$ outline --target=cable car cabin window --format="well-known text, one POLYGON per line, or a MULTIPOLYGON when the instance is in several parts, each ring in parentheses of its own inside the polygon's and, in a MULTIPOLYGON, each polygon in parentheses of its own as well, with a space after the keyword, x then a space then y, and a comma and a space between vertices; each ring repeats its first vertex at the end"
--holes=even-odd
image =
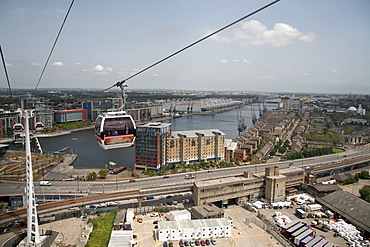
POLYGON ((102 116, 101 118, 100 116, 96 119, 95 124, 94 130, 95 134, 100 135, 100 129, 102 121, 102 116))
POLYGON ((134 125, 130 117, 125 117, 123 118, 109 118, 105 119, 104 124, 103 131, 104 135, 109 136, 116 135, 120 135, 135 134, 135 130, 134 125))

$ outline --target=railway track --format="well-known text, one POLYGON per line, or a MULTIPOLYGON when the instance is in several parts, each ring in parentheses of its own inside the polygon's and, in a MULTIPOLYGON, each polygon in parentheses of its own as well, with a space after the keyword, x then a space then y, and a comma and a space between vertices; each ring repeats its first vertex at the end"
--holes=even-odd
MULTIPOLYGON (((77 205, 81 205, 91 203, 98 202, 96 201, 102 202, 106 200, 114 200, 117 198, 127 196, 139 195, 140 191, 138 190, 131 191, 127 191, 110 193, 94 195, 77 198, 68 199, 59 201, 42 204, 37 206, 37 212, 40 213, 53 210, 66 208, 77 205)), ((25 217, 26 217, 27 213, 27 208, 23 208, 17 210, 5 213, 0 215, 0 223, 8 222, 25 217)))

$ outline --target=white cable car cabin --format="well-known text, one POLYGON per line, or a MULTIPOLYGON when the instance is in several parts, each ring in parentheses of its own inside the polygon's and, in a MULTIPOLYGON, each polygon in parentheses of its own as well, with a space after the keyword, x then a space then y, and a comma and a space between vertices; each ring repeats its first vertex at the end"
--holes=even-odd
POLYGON ((13 128, 13 132, 23 132, 24 131, 24 127, 23 124, 19 123, 15 123, 17 124, 14 124, 13 128))
POLYGON ((38 131, 40 131, 44 129, 44 124, 41 122, 37 122, 35 125, 35 129, 38 131))
POLYGON ((129 147, 133 146, 134 144, 136 133, 136 126, 133 118, 124 111, 118 111, 116 112, 106 112, 98 116, 95 122, 94 133, 95 131, 95 137, 99 145, 105 150, 118 148, 129 147))

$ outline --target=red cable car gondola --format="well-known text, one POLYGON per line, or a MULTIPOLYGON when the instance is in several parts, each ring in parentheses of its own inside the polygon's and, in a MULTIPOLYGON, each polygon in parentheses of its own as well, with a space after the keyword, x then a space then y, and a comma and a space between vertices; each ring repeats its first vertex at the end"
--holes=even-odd
POLYGON ((95 122, 95 126, 94 130, 96 139, 98 143, 104 150, 118 148, 129 147, 133 145, 135 140, 136 130, 136 126, 133 118, 124 111, 119 111, 115 112, 107 112, 102 114, 98 116, 95 122))
POLYGON ((134 144, 136 133, 136 126, 135 122, 131 116, 124 111, 126 103, 126 96, 124 88, 128 85, 123 85, 124 82, 116 83, 122 90, 123 105, 116 111, 105 112, 105 113, 99 115, 96 120, 94 129, 95 137, 98 143, 104 150, 111 149, 129 147, 133 146, 134 144))

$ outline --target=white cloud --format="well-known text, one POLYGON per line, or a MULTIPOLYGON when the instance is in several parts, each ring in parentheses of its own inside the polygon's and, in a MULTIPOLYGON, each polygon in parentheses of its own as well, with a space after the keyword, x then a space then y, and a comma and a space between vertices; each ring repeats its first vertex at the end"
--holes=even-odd
POLYGON ((228 63, 228 61, 224 59, 221 59, 220 62, 223 63, 228 63))
POLYGON ((82 63, 80 62, 75 62, 74 65, 82 65, 82 63))
POLYGON ((274 79, 277 77, 265 75, 263 76, 257 76, 258 79, 274 79))
POLYGON ((101 65, 97 65, 92 69, 84 69, 81 71, 91 71, 95 74, 101 75, 105 75, 109 74, 109 72, 113 71, 113 69, 109 67, 106 67, 106 68, 101 65))
POLYGON ((238 60, 240 59, 234 59, 233 62, 238 63, 243 63, 250 64, 250 61, 246 59, 238 60))
POLYGON ((41 64, 35 63, 31 63, 31 66, 43 66, 41 64))
POLYGON ((211 39, 218 42, 236 43, 243 47, 262 45, 271 45, 275 47, 280 47, 291 43, 295 39, 305 42, 311 42, 316 38, 316 34, 313 32, 309 32, 305 34, 301 32, 297 29, 287 24, 281 23, 276 23, 273 28, 269 30, 267 27, 258 21, 252 20, 253 21, 244 22, 240 24, 240 26, 232 31, 233 34, 230 37, 218 35, 212 36, 211 39))
POLYGON ((330 69, 330 71, 334 73, 338 73, 338 71, 334 69, 330 69))
POLYGON ((64 66, 63 62, 55 62, 51 65, 56 66, 64 66))
POLYGON ((118 75, 121 80, 134 74, 140 70, 136 69, 133 69, 129 70, 124 68, 121 68, 120 70, 119 68, 118 75))
POLYGON ((158 77, 158 74, 154 73, 151 75, 154 77, 158 77))

